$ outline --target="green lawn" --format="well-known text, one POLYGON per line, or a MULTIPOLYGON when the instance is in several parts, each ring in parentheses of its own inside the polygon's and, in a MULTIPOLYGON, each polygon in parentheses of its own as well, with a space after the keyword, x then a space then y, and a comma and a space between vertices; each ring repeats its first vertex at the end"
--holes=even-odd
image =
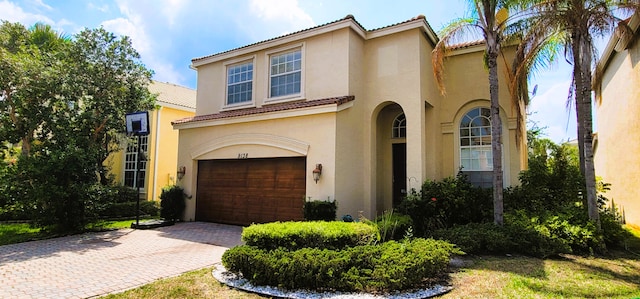
MULTIPOLYGON (((35 240, 45 239, 60 236, 56 234, 49 233, 38 228, 33 228, 27 223, 4 223, 0 225, 0 245, 4 245, 25 242, 35 240)), ((88 225, 87 230, 90 231, 100 231, 116 229, 129 228, 135 219, 126 219, 128 220, 114 221, 101 221, 88 225)), ((140 220, 145 220, 153 218, 145 218, 140 220)))
MULTIPOLYGON (((564 255, 555 259, 539 259, 521 256, 474 256, 464 257, 465 266, 453 270, 449 277, 454 289, 440 298, 640 298, 640 229, 636 228, 631 230, 635 237, 628 242, 628 250, 611 251, 607 256, 587 257, 564 255)), ((107 298, 265 298, 258 295, 235 290, 217 282, 211 275, 212 268, 205 268, 183 274, 179 276, 161 280, 122 293, 105 296, 107 298)), ((0 244, 4 244, 48 237, 24 224, 1 224, 0 229, 0 244)), ((94 227, 104 229, 129 227, 132 220, 115 222, 106 222, 94 227)))
POLYGON ((25 223, 13 223, 11 224, 0 224, 0 245, 4 245, 24 242, 34 240, 46 238, 46 234, 41 232, 40 228, 32 228, 29 224, 25 223))
MULTIPOLYGON (((616 252, 608 257, 584 257, 565 255, 560 258, 547 260, 518 256, 510 257, 478 256, 465 258, 466 266, 455 270, 451 274, 451 282, 454 287, 452 291, 440 297, 444 299, 457 298, 640 298, 640 257, 623 252, 616 252)), ((105 296, 110 299, 132 298, 265 298, 258 295, 235 290, 217 282, 211 275, 212 268, 205 268, 176 277, 165 279, 122 293, 105 296)))
MULTIPOLYGON (((454 290, 438 298, 613 298, 640 298, 640 255, 633 252, 640 252, 640 229, 632 230, 635 237, 629 243, 629 250, 612 251, 608 256, 587 257, 564 255, 555 259, 540 259, 521 256, 473 256, 464 258, 465 266, 453 270, 450 276, 454 290)), ((110 295, 106 297, 110 299, 129 298, 265 298, 258 295, 235 290, 217 282, 211 275, 212 267, 186 273, 180 276, 162 280, 123 293, 110 295)))

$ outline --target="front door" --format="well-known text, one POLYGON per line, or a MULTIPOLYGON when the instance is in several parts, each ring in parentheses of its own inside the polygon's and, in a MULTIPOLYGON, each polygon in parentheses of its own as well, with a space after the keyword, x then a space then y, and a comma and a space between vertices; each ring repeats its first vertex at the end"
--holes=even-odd
POLYGON ((406 143, 397 143, 392 145, 392 150, 393 180, 393 205, 394 209, 406 196, 407 192, 407 174, 406 170, 407 166, 406 159, 406 143))

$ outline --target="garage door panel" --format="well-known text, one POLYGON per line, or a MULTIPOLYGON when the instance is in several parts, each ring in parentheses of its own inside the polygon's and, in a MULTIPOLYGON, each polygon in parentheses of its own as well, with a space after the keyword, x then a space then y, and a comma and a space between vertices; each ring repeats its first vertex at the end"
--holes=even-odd
POLYGON ((303 199, 306 193, 306 158, 302 157, 289 158, 257 159, 233 160, 213 160, 199 161, 198 170, 196 213, 196 220, 245 225, 253 223, 260 223, 303 219, 303 199))

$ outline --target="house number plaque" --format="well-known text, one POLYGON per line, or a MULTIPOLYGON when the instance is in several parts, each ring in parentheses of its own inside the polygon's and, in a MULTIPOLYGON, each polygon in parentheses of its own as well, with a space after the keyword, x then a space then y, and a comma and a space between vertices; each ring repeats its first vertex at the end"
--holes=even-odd
POLYGON ((247 159, 248 157, 248 153, 239 153, 238 155, 238 159, 247 159))

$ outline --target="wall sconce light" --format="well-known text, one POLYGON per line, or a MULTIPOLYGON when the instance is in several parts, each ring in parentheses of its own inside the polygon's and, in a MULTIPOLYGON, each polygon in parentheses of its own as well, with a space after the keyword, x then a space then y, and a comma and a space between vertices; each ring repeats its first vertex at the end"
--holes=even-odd
POLYGON ((186 173, 186 167, 184 166, 179 166, 177 172, 177 176, 178 180, 181 180, 184 176, 186 173))
POLYGON ((316 168, 312 171, 313 176, 313 180, 315 181, 316 185, 317 183, 320 178, 322 171, 322 164, 316 164, 316 168))

